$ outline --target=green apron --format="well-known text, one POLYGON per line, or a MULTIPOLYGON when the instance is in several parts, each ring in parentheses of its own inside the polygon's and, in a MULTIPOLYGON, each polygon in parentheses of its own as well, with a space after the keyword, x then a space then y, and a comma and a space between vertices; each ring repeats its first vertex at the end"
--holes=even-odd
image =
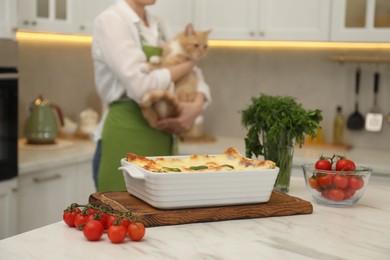
POLYGON ((126 157, 126 153, 130 152, 144 156, 162 156, 171 155, 173 151, 173 140, 172 136, 164 132, 151 128, 143 116, 137 103, 131 100, 117 101, 110 105, 107 117, 103 127, 102 138, 102 155, 99 169, 98 182, 98 191, 125 191, 126 188, 122 172, 118 170, 121 159, 126 157))
MULTIPOLYGON (((117 169, 120 165, 120 160, 125 157, 128 152, 143 156, 165 156, 172 155, 177 153, 177 139, 166 133, 155 129, 150 126, 143 116, 138 105, 135 101, 125 98, 110 105, 107 117, 104 123, 102 134, 102 154, 99 169, 97 190, 100 192, 107 191, 125 191, 126 187, 122 172, 117 169)), ((137 25, 143 50, 148 61, 151 56, 161 55, 162 49, 161 47, 147 45, 137 25)))

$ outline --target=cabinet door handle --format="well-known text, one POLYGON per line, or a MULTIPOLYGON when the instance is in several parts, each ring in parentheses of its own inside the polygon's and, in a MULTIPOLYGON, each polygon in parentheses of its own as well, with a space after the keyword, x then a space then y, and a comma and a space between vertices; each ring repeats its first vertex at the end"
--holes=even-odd
POLYGON ((44 177, 37 177, 33 178, 33 181, 36 183, 41 183, 54 180, 62 178, 60 174, 55 174, 50 176, 44 177))

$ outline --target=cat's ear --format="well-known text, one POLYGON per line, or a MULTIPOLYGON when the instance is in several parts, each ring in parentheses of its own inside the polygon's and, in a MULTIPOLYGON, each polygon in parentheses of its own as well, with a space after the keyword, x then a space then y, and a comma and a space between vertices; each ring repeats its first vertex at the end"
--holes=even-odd
POLYGON ((192 24, 190 22, 185 28, 184 34, 188 37, 189 36, 195 35, 195 31, 192 24))
POLYGON ((212 32, 212 29, 210 29, 204 32, 207 36, 208 35, 212 32))

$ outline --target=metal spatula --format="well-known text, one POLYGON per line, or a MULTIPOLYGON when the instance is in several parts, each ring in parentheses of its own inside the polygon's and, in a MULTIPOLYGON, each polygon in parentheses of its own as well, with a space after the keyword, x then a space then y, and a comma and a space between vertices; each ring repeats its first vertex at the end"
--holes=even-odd
POLYGON ((375 72, 374 77, 374 105, 373 107, 368 114, 367 113, 365 127, 367 131, 375 132, 379 132, 381 130, 382 126, 383 119, 383 115, 380 111, 379 107, 377 105, 377 94, 379 90, 379 84, 380 76, 378 72, 375 72))

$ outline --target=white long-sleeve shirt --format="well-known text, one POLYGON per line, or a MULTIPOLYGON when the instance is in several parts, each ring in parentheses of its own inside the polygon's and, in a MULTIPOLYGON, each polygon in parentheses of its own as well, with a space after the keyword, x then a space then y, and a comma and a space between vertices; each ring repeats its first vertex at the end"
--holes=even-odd
MULTIPOLYGON (((158 46, 161 34, 167 39, 171 39, 173 35, 172 31, 162 19, 152 15, 147 12, 146 15, 149 26, 144 26, 140 19, 131 7, 127 4, 125 0, 117 0, 115 4, 99 15, 95 20, 93 32, 92 54, 95 72, 95 83, 97 91, 103 103, 104 107, 117 100, 124 95, 138 103, 146 92, 152 89, 164 89, 168 88, 171 82, 171 76, 169 70, 165 68, 153 70, 149 73, 145 73, 141 71, 141 64, 146 63, 146 57, 142 49, 140 32, 148 45, 158 46)), ((202 74, 200 68, 194 68, 197 74, 198 84, 198 91, 204 94, 208 104, 211 100, 209 87, 205 82, 202 74)), ((104 109, 103 116, 95 135, 95 140, 100 140, 102 124, 103 124, 108 110, 104 109)))

